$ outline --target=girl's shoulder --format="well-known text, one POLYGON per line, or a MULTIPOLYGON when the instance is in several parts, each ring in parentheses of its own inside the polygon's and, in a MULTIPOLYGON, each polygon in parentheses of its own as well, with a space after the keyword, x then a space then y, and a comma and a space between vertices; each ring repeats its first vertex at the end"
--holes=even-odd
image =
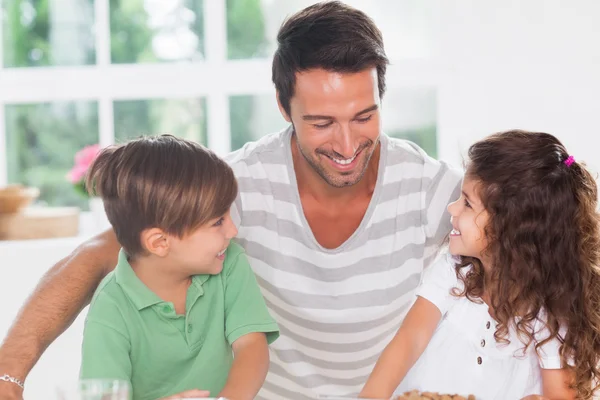
POLYGON ((435 262, 424 271, 420 286, 417 290, 417 296, 423 297, 431 302, 444 314, 449 310, 459 297, 452 294, 455 288, 461 291, 461 284, 456 272, 456 264, 461 260, 448 253, 439 256, 435 262))
MULTIPOLYGON (((430 282, 442 287, 457 285, 459 282, 456 267, 461 261, 460 256, 455 256, 449 253, 445 253, 440 255, 434 263, 430 267, 426 269, 423 278, 423 283, 430 282)), ((467 269, 471 268, 469 265, 467 269)))

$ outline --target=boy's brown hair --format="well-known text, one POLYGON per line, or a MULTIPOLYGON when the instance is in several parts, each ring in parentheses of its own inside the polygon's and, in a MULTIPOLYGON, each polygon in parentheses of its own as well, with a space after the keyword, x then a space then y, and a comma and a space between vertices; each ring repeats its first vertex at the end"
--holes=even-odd
POLYGON ((131 258, 144 253, 139 234, 146 229, 155 227, 177 237, 182 237, 211 220, 225 214, 231 206, 237 195, 237 183, 232 170, 228 164, 208 149, 196 143, 168 135, 144 137, 122 144, 110 146, 101 151, 88 172, 86 179, 86 188, 90 194, 100 196, 103 200, 107 216, 121 245, 131 258))

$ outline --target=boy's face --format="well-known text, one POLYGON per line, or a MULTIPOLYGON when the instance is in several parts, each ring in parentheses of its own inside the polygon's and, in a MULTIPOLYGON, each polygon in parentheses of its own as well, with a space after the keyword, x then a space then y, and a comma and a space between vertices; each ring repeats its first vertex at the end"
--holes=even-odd
POLYGON ((225 251, 229 245, 231 239, 236 236, 238 231, 234 224, 229 211, 220 218, 216 218, 192 232, 182 238, 171 238, 170 243, 169 256, 170 262, 185 269, 185 272, 191 275, 200 274, 217 274, 222 271, 225 255, 225 251))

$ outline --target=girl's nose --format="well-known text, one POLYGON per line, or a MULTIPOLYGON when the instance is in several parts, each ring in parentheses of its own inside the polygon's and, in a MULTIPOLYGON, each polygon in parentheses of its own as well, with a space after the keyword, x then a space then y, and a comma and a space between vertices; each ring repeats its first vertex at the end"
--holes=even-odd
POLYGON ((451 202, 447 207, 448 212, 453 216, 457 215, 457 208, 456 206, 458 202, 458 199, 457 201, 451 202))

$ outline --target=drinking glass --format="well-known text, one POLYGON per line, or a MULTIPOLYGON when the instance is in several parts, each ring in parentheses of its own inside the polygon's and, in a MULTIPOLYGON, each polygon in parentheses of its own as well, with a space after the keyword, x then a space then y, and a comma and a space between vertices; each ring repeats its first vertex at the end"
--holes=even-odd
POLYGON ((81 380, 74 384, 65 386, 58 388, 58 400, 129 400, 130 390, 130 386, 128 382, 120 380, 104 379, 86 379, 81 380))

